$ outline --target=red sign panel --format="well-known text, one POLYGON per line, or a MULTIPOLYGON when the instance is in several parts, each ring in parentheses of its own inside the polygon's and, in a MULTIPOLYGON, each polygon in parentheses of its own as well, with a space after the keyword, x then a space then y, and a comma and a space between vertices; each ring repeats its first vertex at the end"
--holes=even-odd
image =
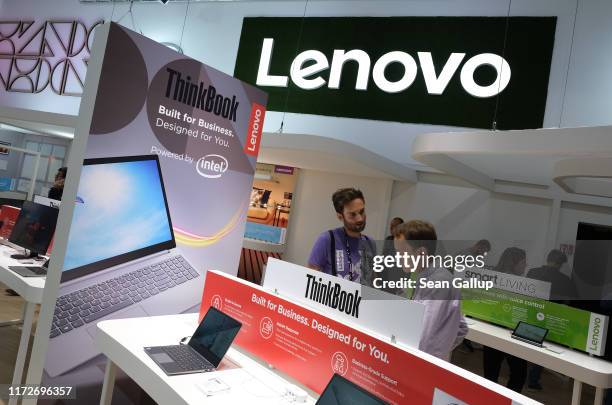
POLYGON ((461 401, 474 405, 511 404, 511 400, 475 382, 414 354, 308 309, 229 276, 220 273, 208 271, 200 314, 200 320, 211 305, 242 322, 243 326, 235 341, 237 345, 289 375, 320 394, 334 373, 340 374, 389 402, 395 404, 431 405, 436 388, 461 401))
POLYGON ((261 138, 263 132, 264 116, 265 118, 266 107, 257 103, 253 103, 249 123, 244 150, 246 154, 254 156, 258 155, 261 138))

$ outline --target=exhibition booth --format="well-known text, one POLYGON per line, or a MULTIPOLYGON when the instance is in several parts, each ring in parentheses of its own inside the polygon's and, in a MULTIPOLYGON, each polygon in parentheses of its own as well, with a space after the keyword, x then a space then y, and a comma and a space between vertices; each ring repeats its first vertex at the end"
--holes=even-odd
MULTIPOLYGON (((612 335, 608 335, 612 286, 612 191, 612 128, 604 113, 588 107, 607 100, 601 72, 591 66, 590 99, 582 91, 583 61, 596 65, 600 57, 577 47, 612 32, 596 15, 612 15, 612 6, 581 1, 545 2, 536 7, 525 2, 503 2, 429 5, 397 2, 345 2, 172 2, 168 4, 62 0, 52 13, 47 4, 36 11, 0 1, 0 131, 0 282, 15 295, 10 304, 23 303, 22 318, 0 323, 0 331, 19 331, 15 360, 8 360, 11 386, 0 397, 9 403, 192 404, 201 403, 471 404, 604 403, 612 386, 612 335), (434 226, 440 255, 458 257, 483 241, 488 244, 481 268, 439 265, 451 275, 492 282, 485 288, 463 288, 460 299, 415 299, 416 288, 376 288, 366 267, 400 252, 390 221, 419 219, 434 226), (352 262, 344 214, 332 204, 332 194, 343 187, 362 191, 364 240, 374 245, 372 257, 360 249, 362 279, 336 277, 315 269, 310 257, 320 236, 345 226, 346 250, 332 239, 329 260, 336 266, 352 262), (448 308, 454 308, 467 326, 466 342, 437 357, 425 351, 422 341, 437 338, 425 325, 448 308), (528 274, 549 264, 551 251, 564 258, 556 270, 574 285, 576 297, 555 297, 556 281, 538 280, 528 274), (488 349, 509 363, 510 372, 491 378, 481 364, 488 349), (501 266, 509 250, 522 255, 508 272, 501 266), (518 389, 510 389, 518 360, 525 375, 518 389), (530 373, 539 367, 543 379, 535 381, 530 373)), ((384 265, 404 276, 409 266, 384 265)))

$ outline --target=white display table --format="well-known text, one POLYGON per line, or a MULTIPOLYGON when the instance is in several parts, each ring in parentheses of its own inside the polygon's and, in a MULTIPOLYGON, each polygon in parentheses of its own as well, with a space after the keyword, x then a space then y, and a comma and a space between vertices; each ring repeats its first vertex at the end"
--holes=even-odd
MULTIPOLYGON (((12 382, 13 385, 21 384, 29 343, 35 313, 36 305, 41 303, 46 277, 23 277, 8 269, 9 266, 19 266, 24 264, 9 257, 17 252, 14 249, 5 245, 0 245, 0 281, 8 287, 18 293, 25 301, 22 319, 0 322, 0 326, 4 326, 22 324, 22 329, 12 382)), ((9 404, 16 404, 18 399, 14 398, 9 401, 9 404)))
POLYGON ((590 355, 548 342, 542 348, 526 343, 511 338, 510 330, 481 321, 470 318, 468 320, 469 331, 466 338, 473 341, 496 349, 550 369, 575 379, 572 398, 572 405, 579 405, 582 389, 582 382, 596 387, 595 404, 602 405, 604 389, 612 387, 612 363, 590 355))
MULTIPOLYGON (((283 396, 290 382, 265 366, 233 348, 229 350, 217 371, 168 377, 145 353, 143 347, 150 346, 178 344, 181 338, 191 335, 198 325, 198 314, 193 314, 176 315, 103 321, 99 323, 94 343, 108 358, 107 366, 100 404, 111 405, 116 369, 120 368, 127 374, 158 403, 178 405, 183 404, 284 404, 289 403, 283 396), (200 387, 202 383, 212 378, 216 378, 230 386, 230 390, 207 397, 200 387)), ((305 404, 314 404, 315 399, 311 396, 305 404)))

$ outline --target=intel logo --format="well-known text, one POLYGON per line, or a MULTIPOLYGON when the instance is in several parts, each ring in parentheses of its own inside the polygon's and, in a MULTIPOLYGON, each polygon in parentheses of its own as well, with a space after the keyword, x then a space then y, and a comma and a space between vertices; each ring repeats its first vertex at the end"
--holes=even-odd
POLYGON ((226 158, 220 155, 213 154, 209 154, 200 158, 196 164, 196 169, 198 174, 206 178, 219 178, 227 171, 228 167, 228 162, 226 158))

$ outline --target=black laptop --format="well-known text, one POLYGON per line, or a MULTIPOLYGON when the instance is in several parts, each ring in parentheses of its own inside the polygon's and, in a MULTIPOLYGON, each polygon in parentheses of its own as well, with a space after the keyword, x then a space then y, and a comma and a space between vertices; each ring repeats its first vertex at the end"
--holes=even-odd
POLYGON ((316 405, 388 405, 388 403, 380 398, 338 374, 334 374, 332 378, 319 398, 316 403, 316 405))
POLYGON ((241 327, 241 323, 211 306, 202 321, 189 341, 186 345, 159 346, 153 347, 144 347, 145 351, 162 369, 168 375, 176 375, 207 372, 215 370, 228 350, 241 327))

